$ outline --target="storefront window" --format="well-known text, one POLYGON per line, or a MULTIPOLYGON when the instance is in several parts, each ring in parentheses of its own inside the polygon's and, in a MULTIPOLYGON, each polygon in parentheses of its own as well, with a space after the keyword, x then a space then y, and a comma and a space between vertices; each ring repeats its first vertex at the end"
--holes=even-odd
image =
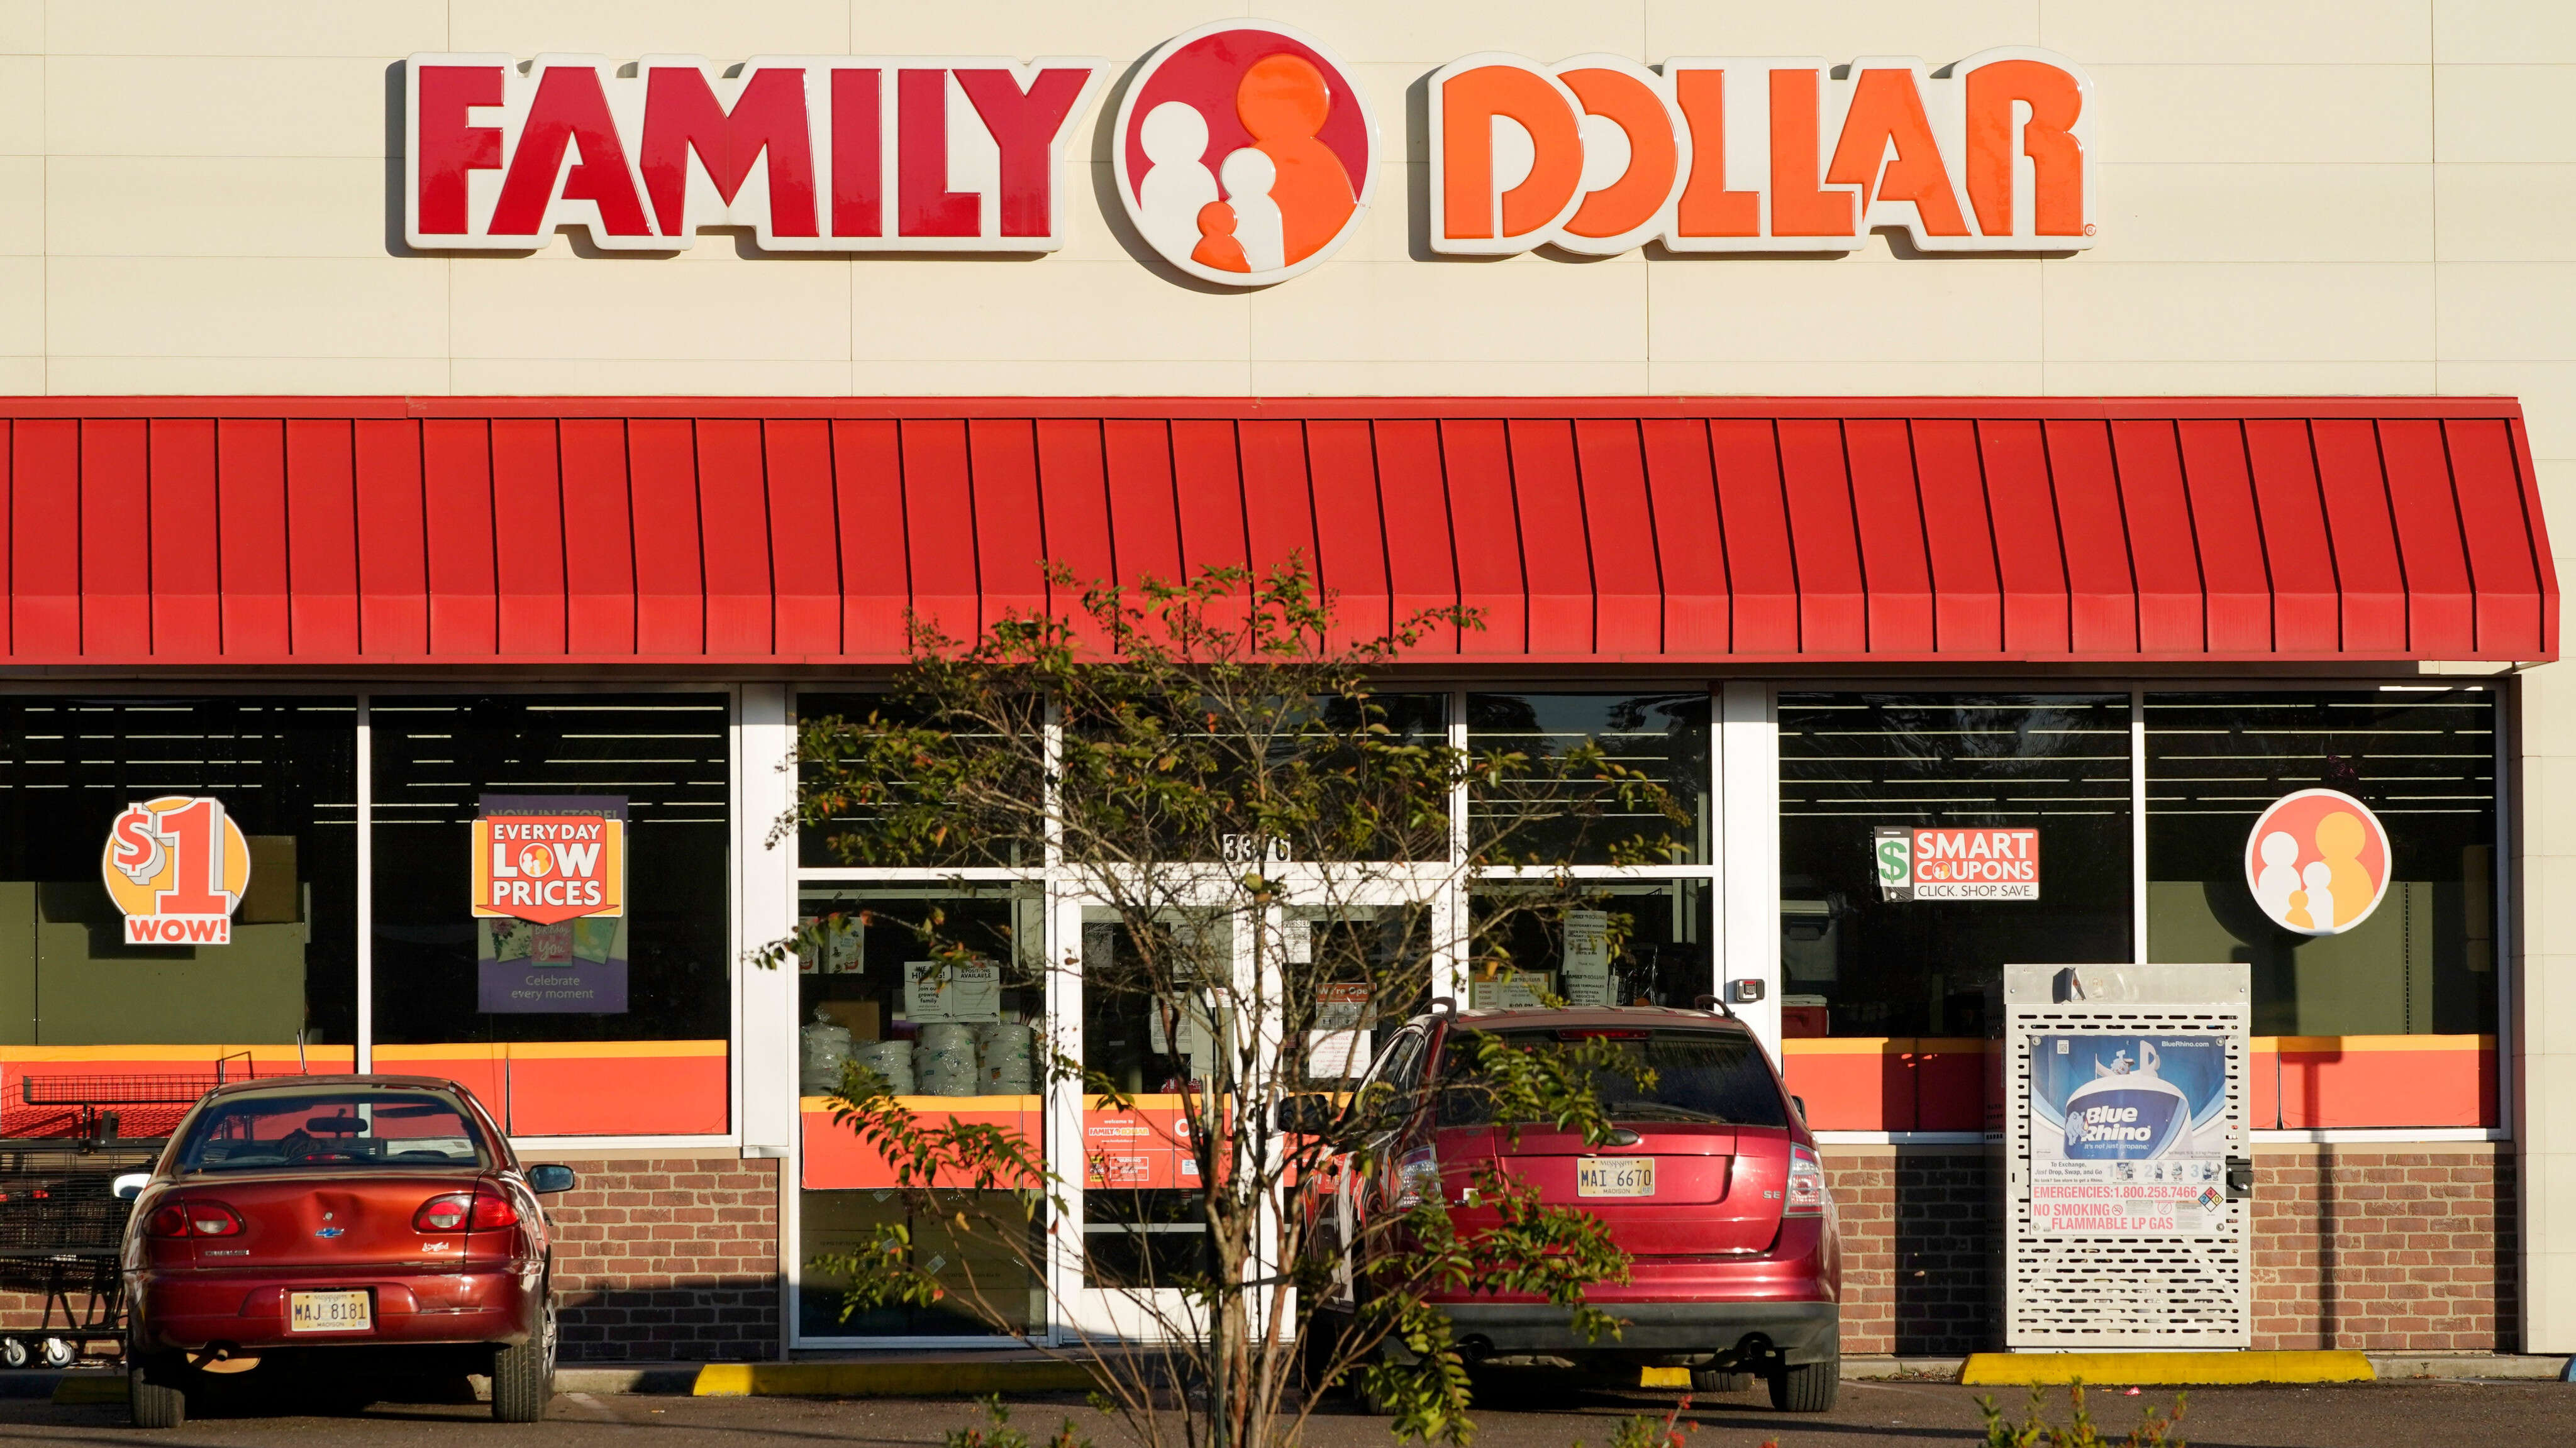
POLYGON ((1044 1236, 1042 1214, 1026 1251, 990 1239, 991 1223, 1010 1218, 1004 1208, 969 1215, 977 1230, 959 1233, 949 1218, 916 1212, 889 1167, 830 1116, 848 1062, 872 1070, 927 1118, 996 1125, 1016 1134, 1034 1154, 1044 1143, 1038 1022, 1043 1012, 1043 896, 1032 886, 998 884, 977 889, 934 885, 808 886, 799 895, 802 924, 838 920, 818 947, 799 958, 800 1056, 797 1064, 806 1150, 802 1154, 799 1331, 809 1338, 987 1334, 995 1317, 1019 1331, 1046 1323, 1044 1280, 1028 1269, 1044 1236), (812 1265, 816 1257, 865 1249, 888 1222, 906 1225, 915 1262, 937 1278, 946 1295, 925 1307, 885 1306, 843 1315, 842 1283, 812 1265))
MULTIPOLYGON (((2496 706, 2484 687, 2403 687, 2343 691, 2147 694, 2148 957, 2160 961, 2241 961, 2251 964, 2257 1035, 2484 1034, 2496 1030, 2495 837, 2496 706), (2278 924, 2247 880, 2249 834, 2274 801, 2307 789, 2327 789, 2361 801, 2383 826, 2390 853, 2376 906, 2337 934, 2311 934, 2278 924)), ((2347 922, 2379 882, 2315 859, 2316 891, 2347 922)), ((2316 855, 2313 839, 2291 838, 2282 850, 2284 903, 2302 857, 2316 855)))
MULTIPOLYGON (((20 698, 0 699, 0 1043, 41 1048, 49 1069, 66 1070, 91 1047, 153 1045, 235 1048, 284 1046, 283 1069, 292 1070, 299 1043, 316 1069, 347 1069, 355 1033, 355 711, 350 698, 20 698), (128 943, 127 910, 172 883, 180 867, 204 868, 174 809, 155 816, 171 838, 157 851, 138 850, 135 874, 160 869, 119 902, 102 873, 102 854, 130 806, 211 798, 220 808, 193 816, 246 849, 247 876, 223 943, 128 943)), ((9 1082, 6 1120, 15 1121, 26 1094, 9 1082)), ((220 1050, 173 1053, 209 1066, 220 1050)), ((261 1070, 280 1069, 279 1053, 262 1051, 261 1070)), ((137 1057, 117 1052, 120 1073, 137 1057)))
POLYGON ((1977 1037, 1989 1026, 1989 994, 2006 962, 2106 962, 2132 959, 2133 896, 2129 701, 2127 695, 1782 693, 1779 700, 1783 1034, 1789 1035, 1977 1037), (1951 850, 1964 859, 1955 867, 1939 858, 1951 850), (2001 863, 1997 853, 2035 857, 2001 863))
POLYGON ((374 792, 373 972, 375 1060, 378 1068, 454 1076, 480 1094, 514 1135, 722 1132, 728 1126, 726 1044, 730 1026, 730 757, 726 695, 673 693, 618 695, 436 695, 375 698, 371 703, 374 792))
POLYGON ((1707 880, 1621 880, 1582 881, 1573 897, 1557 885, 1521 887, 1494 881, 1478 886, 1472 898, 1476 954, 1468 985, 1471 1007, 1523 1005, 1538 996, 1559 996, 1574 1005, 1654 1005, 1688 1008, 1715 991, 1711 889, 1707 880))
POLYGON ((1625 808, 1611 786, 1570 778, 1528 801, 1481 798, 1471 803, 1471 819, 1481 839, 1502 839, 1505 854, 1544 863, 1609 863, 1619 843, 1638 840, 1671 842, 1670 863, 1697 864, 1710 860, 1710 699, 1705 691, 1650 694, 1470 694, 1467 698, 1469 748, 1475 752, 1517 751, 1535 762, 1560 758, 1583 744, 1597 745, 1609 761, 1636 771, 1663 788, 1685 820, 1625 808))

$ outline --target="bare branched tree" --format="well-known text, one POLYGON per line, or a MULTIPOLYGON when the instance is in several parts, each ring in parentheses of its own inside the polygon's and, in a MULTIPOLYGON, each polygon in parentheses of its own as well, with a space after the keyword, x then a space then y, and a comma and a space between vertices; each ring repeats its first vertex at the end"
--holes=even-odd
MULTIPOLYGON (((912 661, 868 714, 805 721, 795 828, 819 832, 843 864, 919 868, 1038 867, 1079 927, 1054 945, 929 909, 901 919, 826 913, 768 955, 821 954, 852 929, 903 928, 943 973, 1000 970, 1055 1005, 1036 1038, 1057 1132, 1083 1132, 1079 1169, 1055 1171, 1038 1136, 977 1120, 852 1064, 835 1115, 890 1164, 914 1223, 938 1223, 936 1245, 893 1222, 815 1268, 848 1283, 845 1312, 932 1302, 1043 1346, 1051 1327, 1028 1308, 1027 1283, 1079 1284, 1080 1301, 1053 1303, 1054 1349, 1085 1362, 1108 1400, 1151 1448, 1264 1448, 1294 1442, 1324 1389, 1347 1380, 1393 1417, 1397 1434, 1463 1442, 1472 1431, 1466 1366, 1431 1298, 1468 1292, 1531 1294, 1562 1305, 1596 1336, 1617 1331, 1583 1292, 1628 1270, 1599 1222, 1487 1167, 1465 1189, 1367 1157, 1374 1126, 1425 1105, 1364 1076, 1371 1032, 1431 1009, 1435 979, 1515 980, 1508 942, 1579 921, 1616 955, 1627 919, 1563 868, 1573 860, 1663 864, 1683 814, 1655 781, 1588 743, 1557 751, 1453 748, 1436 703, 1383 689, 1390 666, 1439 631, 1478 627, 1471 610, 1425 613, 1372 638, 1344 626, 1300 563, 1261 578, 1219 568, 1186 582, 1090 588, 1073 618, 1011 617, 964 641, 915 622, 912 661), (1386 1210, 1354 1215, 1351 1194, 1392 1181, 1386 1210), (957 1279, 949 1252, 1004 1268, 957 1279)), ((1591 1082, 1615 1061, 1598 1043, 1513 1052, 1467 1033, 1488 1117, 1609 1133, 1591 1082)))

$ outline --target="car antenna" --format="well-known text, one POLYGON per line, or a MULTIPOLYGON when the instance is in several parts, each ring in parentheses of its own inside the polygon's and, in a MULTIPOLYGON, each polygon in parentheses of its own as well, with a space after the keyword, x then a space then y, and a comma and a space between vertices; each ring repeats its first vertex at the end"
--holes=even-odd
POLYGON ((1697 996, 1694 1003, 1696 1008, 1705 1011, 1713 1011, 1723 1017, 1733 1019, 1737 1018, 1718 995, 1704 993, 1697 996))

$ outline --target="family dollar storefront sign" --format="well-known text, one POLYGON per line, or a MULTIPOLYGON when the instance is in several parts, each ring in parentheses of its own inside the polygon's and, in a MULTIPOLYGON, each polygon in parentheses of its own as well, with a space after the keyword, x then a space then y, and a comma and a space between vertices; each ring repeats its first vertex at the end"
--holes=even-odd
POLYGON ((477 933, 478 1010, 497 1013, 544 1012, 621 1013, 627 1009, 626 831, 628 802, 624 797, 482 795, 472 833, 472 912, 477 933))
MULTIPOLYGON (((707 227, 749 228, 760 253, 1052 252, 1066 245, 1098 101, 1122 66, 1095 56, 758 56, 734 66, 691 55, 648 55, 627 64, 602 55, 418 53, 402 69, 404 240, 420 251, 536 251, 569 226, 601 250, 676 253, 707 227)), ((1915 57, 1672 58, 1653 68, 1625 56, 1587 54, 1549 63, 1500 52, 1471 53, 1426 78, 1427 238, 1434 254, 1492 257, 1537 249, 1606 256, 1656 241, 1672 253, 1852 252, 1877 229, 1900 229, 1918 252, 2068 253, 2092 244, 2094 95, 2084 71, 2051 51, 2006 46, 1936 68, 1915 57)), ((1178 276, 1227 287, 1271 286, 1325 262, 1364 218, 1390 159, 1376 111, 1403 93, 1391 80, 1375 104, 1325 42, 1287 27, 1243 19, 1206 25, 1170 40, 1127 74, 1100 144, 1111 160, 1127 249, 1178 276)))
POLYGON ((1883 900, 1895 903, 1924 901, 2033 900, 2040 898, 2039 831, 2035 828, 1927 828, 1884 825, 1873 830, 1875 865, 1883 900))

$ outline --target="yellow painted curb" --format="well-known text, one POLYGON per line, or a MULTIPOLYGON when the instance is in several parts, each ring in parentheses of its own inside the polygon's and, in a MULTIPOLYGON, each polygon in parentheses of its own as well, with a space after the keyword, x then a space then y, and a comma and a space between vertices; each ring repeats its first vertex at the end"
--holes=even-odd
POLYGON ((700 1369, 692 1391, 695 1396, 923 1397, 954 1397, 998 1393, 1085 1390, 1095 1385, 1091 1376, 1080 1364, 1052 1361, 948 1362, 840 1362, 708 1364, 700 1369))
POLYGON ((81 1374, 67 1374, 58 1380, 50 1400, 57 1405, 95 1405, 124 1403, 127 1398, 126 1378, 121 1372, 112 1374, 85 1373, 81 1374))
POLYGON ((1688 1388, 1692 1386, 1690 1369, 1681 1367, 1664 1367, 1648 1366, 1641 1369, 1640 1386, 1647 1388, 1688 1388))
POLYGON ((2064 1384, 2076 1381, 2102 1385, 2210 1385, 2286 1383, 2369 1382, 2376 1376, 2367 1358, 2358 1351, 2241 1352, 1977 1353, 1968 1357, 1959 1381, 1969 1385, 2064 1384))

